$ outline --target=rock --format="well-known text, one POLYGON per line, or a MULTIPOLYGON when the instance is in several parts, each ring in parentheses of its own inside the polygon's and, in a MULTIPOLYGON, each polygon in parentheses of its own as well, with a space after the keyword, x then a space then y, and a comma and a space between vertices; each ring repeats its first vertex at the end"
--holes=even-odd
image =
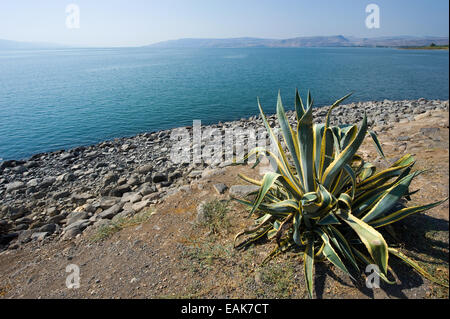
POLYGON ((104 210, 108 209, 116 204, 120 201, 120 198, 116 197, 102 197, 99 202, 98 205, 98 207, 102 208, 104 210))
POLYGON ((22 174, 28 170, 23 166, 17 166, 13 168, 12 167, 11 171, 17 174, 22 174))
POLYGON ((123 207, 122 209, 125 211, 129 211, 130 213, 130 211, 134 212, 134 209, 133 211, 132 206, 133 204, 129 202, 126 202, 123 207))
POLYGON ((141 201, 136 203, 132 205, 132 209, 136 212, 140 212, 143 209, 148 206, 149 202, 148 200, 143 200, 141 201))
POLYGON ((44 221, 38 219, 38 220, 33 221, 29 227, 29 229, 32 229, 36 231, 37 229, 45 225, 44 221))
POLYGON ((140 201, 142 199, 142 195, 138 194, 140 193, 135 193, 131 192, 133 193, 125 193, 122 198, 121 201, 123 202, 127 202, 134 203, 140 201))
POLYGON ((34 161, 29 161, 24 164, 24 165, 27 169, 34 168, 39 166, 38 162, 34 161))
POLYGON ((58 192, 53 195, 53 199, 55 200, 59 200, 60 199, 69 197, 70 193, 71 195, 70 191, 66 190, 65 190, 58 192))
POLYGON ((145 184, 149 184, 152 183, 153 179, 152 180, 152 175, 153 174, 149 173, 144 177, 143 181, 145 184))
POLYGON ((40 183, 39 187, 42 188, 47 188, 51 186, 56 180, 56 178, 54 177, 46 177, 46 179, 45 177, 41 183, 40 183))
POLYGON ((29 187, 37 187, 39 184, 38 179, 34 178, 27 182, 26 186, 29 187))
POLYGON ((0 163, 0 171, 5 169, 6 168, 12 168, 18 165, 21 165, 25 163, 24 161, 8 160, 0 163))
POLYGON ((16 220, 15 219, 15 223, 16 225, 23 224, 29 224, 33 221, 29 218, 27 217, 23 217, 21 218, 20 218, 16 220))
POLYGON ((0 233, 6 233, 11 227, 11 223, 6 220, 0 220, 0 233))
POLYGON ((18 233, 17 232, 13 232, 13 233, 4 234, 0 234, 0 245, 6 245, 10 242, 18 237, 18 233))
POLYGON ((72 173, 64 173, 62 174, 57 176, 56 179, 57 182, 70 182, 75 180, 76 178, 76 176, 72 173))
POLYGON ((71 198, 72 202, 76 203, 77 204, 84 204, 87 200, 92 198, 95 197, 91 194, 87 193, 83 193, 79 194, 73 194, 71 198))
POLYGON ((66 152, 65 152, 61 154, 59 158, 60 158, 60 160, 64 161, 70 159, 71 159, 75 156, 73 154, 66 152))
POLYGON ((104 211, 98 214, 98 217, 104 219, 110 219, 120 212, 122 209, 124 204, 123 202, 121 203, 115 204, 115 205, 104 211))
POLYGON ((154 175, 153 173, 152 180, 154 183, 158 183, 167 181, 167 175, 163 173, 155 173, 154 175))
POLYGON ((86 212, 82 211, 78 212, 71 212, 66 218, 67 221, 66 224, 69 225, 79 220, 86 219, 87 219, 88 215, 86 212))
POLYGON ((81 212, 81 211, 89 213, 93 213, 95 212, 97 208, 93 205, 89 203, 87 203, 83 205, 78 207, 73 211, 77 212, 81 212))
POLYGON ((137 170, 138 173, 142 175, 144 175, 148 173, 153 170, 153 165, 149 164, 145 164, 147 165, 140 166, 137 170))
POLYGON ((111 220, 111 222, 116 223, 120 221, 120 220, 128 217, 135 213, 134 212, 134 211, 129 210, 125 210, 115 215, 111 220))
POLYGON ((73 223, 72 223, 64 228, 64 232, 68 232, 66 231, 69 230, 73 228, 75 228, 81 231, 85 229, 90 223, 90 221, 85 219, 82 219, 77 221, 73 223))
POLYGON ((135 175, 133 175, 127 180, 127 184, 131 186, 139 185, 141 183, 139 177, 135 175))
POLYGON ((160 183, 161 187, 167 187, 171 185, 173 183, 170 181, 163 181, 160 183))
POLYGON ((56 215, 47 220, 48 223, 53 223, 58 224, 63 220, 65 219, 65 216, 63 215, 56 215))
POLYGON ((38 232, 51 234, 54 233, 57 228, 57 225, 54 223, 50 223, 43 226, 38 229, 38 232))
POLYGON ((99 228, 109 226, 111 224, 111 220, 107 219, 100 219, 98 220, 93 224, 94 228, 99 228))
POLYGON ((121 177, 117 180, 117 185, 120 185, 118 186, 126 184, 127 180, 127 178, 123 176, 121 177))
POLYGON ((79 228, 75 227, 71 228, 70 228, 64 231, 64 234, 63 239, 69 239, 74 237, 81 233, 81 230, 79 228))
POLYGON ((96 170, 97 169, 104 167, 107 167, 108 165, 108 163, 102 162, 98 163, 95 165, 96 170))
POLYGON ((118 197, 122 197, 123 194, 131 191, 131 187, 129 185, 125 184, 123 185, 121 185, 111 190, 109 193, 110 196, 118 197))
POLYGON ((182 177, 182 173, 181 172, 177 170, 177 171, 170 173, 168 176, 169 181, 173 181, 172 182, 181 177, 182 177))
POLYGON ((432 112, 431 111, 427 111, 424 113, 420 114, 416 116, 415 115, 415 120, 418 121, 422 120, 428 117, 432 116, 432 112))
POLYGON ((16 220, 20 218, 29 213, 29 211, 24 207, 21 206, 17 207, 10 207, 9 210, 9 218, 12 220, 16 220))
POLYGON ((397 139, 397 141, 410 141, 410 137, 408 136, 398 136, 397 139))
POLYGON ((159 192, 156 192, 152 193, 143 197, 142 200, 142 201, 146 201, 150 202, 155 200, 159 198, 160 197, 160 193, 159 192))
POLYGON ((421 127, 420 132, 426 136, 430 136, 438 133, 440 129, 439 127, 425 127, 427 128, 422 128, 421 127))
POLYGON ((156 187, 152 186, 149 185, 151 184, 143 184, 138 190, 139 194, 142 194, 140 195, 145 196, 152 193, 157 192, 156 187))
POLYGON ((198 170, 194 170, 190 172, 188 176, 188 177, 193 178, 197 178, 201 176, 202 176, 202 171, 198 170))
POLYGON ((100 154, 98 152, 94 150, 95 151, 88 152, 84 155, 88 158, 94 157, 96 157, 100 154))
POLYGON ((108 186, 113 183, 117 182, 119 178, 118 175, 117 175, 113 173, 110 173, 106 174, 103 180, 103 185, 104 187, 108 186))
POLYGON ((202 177, 203 179, 207 179, 217 175, 223 174, 223 173, 227 171, 223 168, 218 168, 220 169, 205 169, 202 173, 202 177))
POLYGON ((259 190, 260 187, 255 185, 232 185, 229 191, 230 196, 236 197, 240 197, 242 198, 247 196, 251 193, 259 190))
POLYGON ((31 230, 24 230, 19 232, 18 237, 18 241, 23 244, 28 242, 31 241, 31 236, 34 232, 34 231, 30 229, 31 230))
POLYGON ((15 232, 28 229, 30 227, 26 224, 20 224, 16 226, 13 228, 13 232, 14 230, 15 232))
POLYGON ((46 214, 51 217, 55 216, 59 214, 59 210, 55 207, 49 207, 48 209, 47 207, 46 214))
POLYGON ((19 190, 25 188, 26 185, 22 182, 20 181, 17 181, 6 184, 6 192, 9 193, 13 191, 19 190))
POLYGON ((217 193, 219 194, 223 194, 228 188, 225 184, 221 183, 217 183, 219 184, 214 184, 213 186, 217 193))
POLYGON ((40 241, 45 240, 43 239, 49 235, 49 233, 47 232, 36 232, 31 235, 31 240, 35 240, 40 241))

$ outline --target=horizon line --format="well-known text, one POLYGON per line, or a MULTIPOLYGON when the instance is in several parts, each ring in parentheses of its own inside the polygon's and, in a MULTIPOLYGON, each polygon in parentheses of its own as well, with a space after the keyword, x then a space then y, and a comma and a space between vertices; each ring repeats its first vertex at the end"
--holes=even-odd
POLYGON ((191 40, 216 40, 247 39, 270 40, 287 40, 301 38, 333 37, 337 37, 366 39, 389 38, 403 37, 424 38, 430 37, 439 38, 445 38, 449 39, 449 35, 382 35, 370 37, 366 36, 361 36, 338 34, 333 34, 329 35, 318 35, 298 36, 285 38, 285 37, 276 38, 274 37, 267 38, 265 37, 247 36, 225 37, 187 37, 175 38, 153 42, 145 44, 127 45, 95 45, 75 44, 71 44, 59 42, 52 42, 37 40, 39 41, 13 40, 4 38, 0 38, 0 41, 6 41, 30 44, 38 44, 54 46, 64 46, 74 48, 135 48, 144 47, 166 42, 184 40, 186 39, 191 40))

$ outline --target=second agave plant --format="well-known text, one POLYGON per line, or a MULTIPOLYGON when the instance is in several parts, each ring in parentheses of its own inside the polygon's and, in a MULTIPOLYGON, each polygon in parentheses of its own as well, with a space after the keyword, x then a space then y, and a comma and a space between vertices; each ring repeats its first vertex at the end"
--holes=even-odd
POLYGON ((313 271, 315 262, 327 260, 353 278, 361 273, 360 269, 370 264, 377 265, 379 276, 388 283, 395 283, 388 279, 389 265, 388 261, 391 255, 397 257, 430 280, 437 281, 411 259, 393 247, 389 247, 379 229, 398 221, 414 213, 418 213, 439 205, 442 201, 420 206, 407 207, 398 205, 402 198, 409 199, 411 181, 422 171, 411 171, 415 161, 409 153, 396 161, 388 168, 380 171, 373 165, 365 161, 357 152, 366 136, 370 135, 378 152, 384 157, 383 151, 375 133, 368 130, 366 114, 360 126, 330 126, 330 117, 334 108, 347 98, 350 94, 335 102, 329 109, 324 123, 314 124, 312 115, 313 101, 309 92, 304 104, 297 90, 295 100, 296 126, 290 126, 279 93, 276 111, 283 138, 280 142, 269 124, 258 100, 259 111, 275 149, 254 148, 243 158, 267 156, 277 165, 275 171, 266 173, 261 181, 256 180, 240 175, 245 180, 260 187, 253 195, 254 199, 235 199, 249 207, 250 216, 256 215, 255 226, 236 235, 235 240, 235 248, 240 249, 246 247, 264 236, 277 242, 277 246, 268 256, 265 261, 291 248, 297 248, 302 251, 304 271, 308 293, 313 298, 313 271))

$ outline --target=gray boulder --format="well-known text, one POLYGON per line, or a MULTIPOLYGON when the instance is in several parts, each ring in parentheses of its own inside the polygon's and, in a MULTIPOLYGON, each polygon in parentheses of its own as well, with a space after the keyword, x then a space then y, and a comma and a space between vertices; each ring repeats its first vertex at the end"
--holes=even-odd
POLYGON ((69 225, 79 220, 86 219, 87 219, 88 215, 86 212, 82 211, 78 212, 73 212, 69 214, 66 218, 67 222, 67 225, 69 225))
POLYGON ((6 184, 6 191, 7 193, 21 189, 25 188, 26 185, 22 182, 20 181, 16 181, 8 184, 6 184))
POLYGON ((232 187, 231 185, 229 192, 230 196, 237 197, 245 197, 249 195, 251 193, 259 190, 259 186, 253 185, 233 185, 232 187))
POLYGON ((221 183, 217 183, 219 184, 214 184, 213 186, 217 193, 219 194, 223 194, 228 188, 225 184, 221 183))
POLYGON ((47 232, 36 232, 31 235, 31 240, 35 240, 40 241, 45 240, 43 239, 49 235, 49 233, 47 232))
POLYGON ((108 209, 98 214, 98 218, 105 219, 110 219, 112 218, 122 210, 124 203, 122 202, 117 204, 116 204, 108 209))

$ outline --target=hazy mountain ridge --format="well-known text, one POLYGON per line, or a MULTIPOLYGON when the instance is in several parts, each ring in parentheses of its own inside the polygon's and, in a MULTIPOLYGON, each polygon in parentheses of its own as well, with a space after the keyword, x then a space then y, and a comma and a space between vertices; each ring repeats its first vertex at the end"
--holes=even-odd
POLYGON ((228 48, 251 47, 378 47, 424 46, 433 43, 437 45, 444 45, 449 43, 449 37, 441 37, 429 36, 425 37, 403 36, 382 37, 370 38, 346 37, 342 35, 334 36, 322 36, 300 37, 285 39, 243 38, 208 39, 196 38, 187 38, 175 40, 164 41, 149 45, 146 47, 163 48, 228 48))
MULTIPOLYGON (((268 48, 299 47, 390 47, 415 46, 426 46, 434 43, 437 45, 449 45, 449 37, 444 37, 428 36, 424 37, 406 36, 390 36, 371 38, 363 38, 337 35, 335 36, 322 36, 300 37, 285 39, 272 39, 245 37, 235 38, 185 38, 160 42, 144 46, 142 47, 163 48, 229 48, 264 47, 268 48)), ((14 50, 59 49, 82 47, 80 46, 71 46, 53 43, 24 42, 0 39, 0 50, 14 50)))

